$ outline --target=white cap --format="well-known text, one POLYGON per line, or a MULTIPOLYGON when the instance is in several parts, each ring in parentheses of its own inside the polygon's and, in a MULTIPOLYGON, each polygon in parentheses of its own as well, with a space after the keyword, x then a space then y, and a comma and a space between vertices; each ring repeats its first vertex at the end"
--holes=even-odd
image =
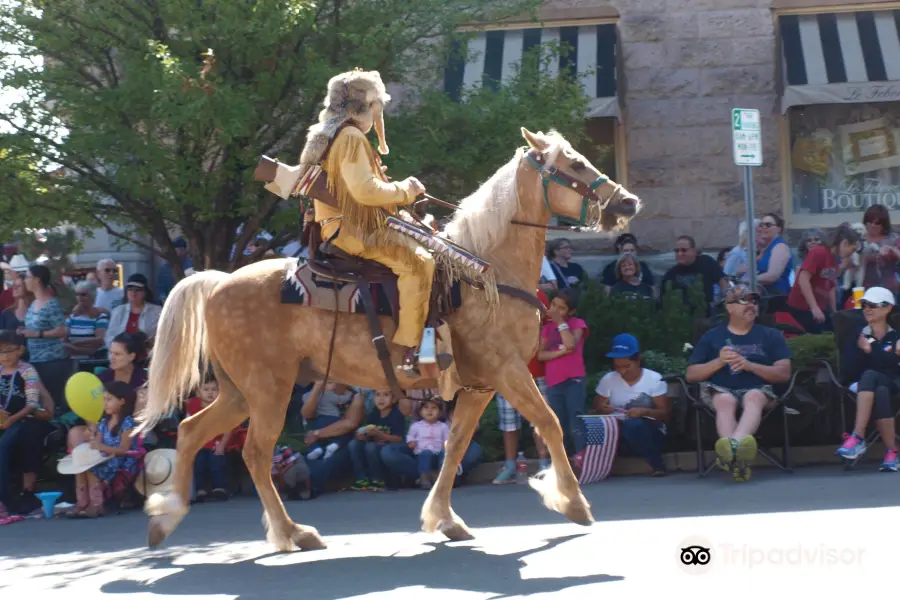
POLYGON ((872 287, 866 290, 861 300, 876 304, 887 303, 885 304, 895 305, 895 301, 894 294, 888 289, 881 287, 872 287))

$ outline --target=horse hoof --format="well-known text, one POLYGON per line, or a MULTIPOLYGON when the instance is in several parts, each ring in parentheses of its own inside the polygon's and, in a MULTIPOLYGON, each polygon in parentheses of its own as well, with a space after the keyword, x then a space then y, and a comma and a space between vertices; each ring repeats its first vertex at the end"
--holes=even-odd
POLYGON ((323 538, 322 538, 315 527, 306 527, 296 526, 292 538, 293 543, 302 551, 309 551, 326 549, 327 545, 323 538))
POLYGON ((161 524, 157 521, 151 520, 148 527, 148 547, 152 549, 157 547, 166 539, 167 535, 161 524))
POLYGON ((564 514, 569 521, 582 526, 590 526, 595 522, 591 512, 590 507, 587 502, 582 496, 579 500, 574 501, 569 505, 568 509, 564 514))
POLYGON ((473 540, 474 536, 463 523, 451 523, 447 525, 442 525, 440 529, 441 533, 451 541, 464 541, 473 540))

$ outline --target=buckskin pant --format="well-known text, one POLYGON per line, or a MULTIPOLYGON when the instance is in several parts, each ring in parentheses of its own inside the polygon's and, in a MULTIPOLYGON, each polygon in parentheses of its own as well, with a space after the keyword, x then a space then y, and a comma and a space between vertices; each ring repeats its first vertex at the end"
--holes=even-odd
MULTIPOLYGON (((345 252, 364 259, 375 261, 388 267, 398 278, 399 311, 398 320, 398 327, 393 337, 393 342, 398 345, 415 348, 419 346, 428 314, 430 297, 435 268, 434 259, 428 252, 421 248, 417 250, 415 260, 399 260, 376 248, 367 248, 355 237, 340 234, 332 243, 345 252)), ((323 230, 323 237, 327 240, 327 236, 323 230)))

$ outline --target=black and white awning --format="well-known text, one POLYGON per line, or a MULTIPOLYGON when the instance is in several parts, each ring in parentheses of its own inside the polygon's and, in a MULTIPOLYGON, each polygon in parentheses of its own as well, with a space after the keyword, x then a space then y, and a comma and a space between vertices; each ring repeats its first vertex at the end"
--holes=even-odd
POLYGON ((452 98, 459 99, 461 90, 484 85, 502 84, 511 78, 523 55, 537 45, 555 42, 568 47, 569 52, 554 58, 547 70, 552 76, 567 70, 579 74, 591 71, 582 81, 585 92, 591 100, 585 118, 606 117, 619 117, 620 112, 617 90, 617 57, 618 37, 615 23, 589 25, 481 31, 474 34, 468 43, 468 63, 460 58, 452 58, 445 71, 444 89, 452 98))
POLYGON ((900 101, 900 10, 884 10, 798 15, 787 15, 779 17, 784 79, 781 110, 800 105, 900 101))

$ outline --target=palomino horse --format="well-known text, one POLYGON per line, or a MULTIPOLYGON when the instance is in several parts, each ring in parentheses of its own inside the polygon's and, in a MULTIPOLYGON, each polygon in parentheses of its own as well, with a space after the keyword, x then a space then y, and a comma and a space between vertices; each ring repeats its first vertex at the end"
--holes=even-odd
MULTIPOLYGON (((279 293, 285 270, 285 260, 268 260, 245 267, 232 274, 204 271, 180 281, 169 296, 162 313, 149 378, 148 403, 141 427, 148 428, 175 408, 201 380, 200 365, 211 362, 219 380, 220 395, 209 407, 180 423, 173 492, 147 499, 150 546, 162 543, 187 513, 194 456, 205 442, 250 418, 243 456, 262 502, 268 540, 279 550, 323 548, 324 542, 315 528, 294 523, 285 510, 271 478, 272 451, 282 429, 292 387, 299 371, 310 364, 321 373, 326 365, 334 321, 330 314, 317 309, 281 303, 279 293)), ((540 318, 537 308, 522 299, 501 294, 499 308, 491 312, 483 295, 463 285, 461 308, 449 316, 455 359, 462 384, 442 470, 420 513, 424 531, 440 531, 451 540, 472 538, 464 522, 451 510, 450 497, 456 470, 483 411, 496 390, 537 427, 552 456, 552 467, 530 481, 547 506, 579 524, 592 524, 593 517, 566 456, 560 424, 539 391, 527 367, 538 346, 540 318)), ((595 230, 620 230, 640 208, 640 200, 604 176, 557 133, 535 134, 522 129, 531 150, 522 149, 473 195, 463 200, 445 232, 453 241, 491 262, 497 282, 532 293, 538 283, 548 219, 557 215, 589 222, 595 230)), ((388 388, 364 314, 340 314, 330 378, 364 388, 388 388)), ((391 318, 381 318, 388 340, 394 330, 391 318)), ((424 383, 401 378, 402 388, 418 387, 424 383)), ((401 349, 392 348, 396 362, 401 349)))

